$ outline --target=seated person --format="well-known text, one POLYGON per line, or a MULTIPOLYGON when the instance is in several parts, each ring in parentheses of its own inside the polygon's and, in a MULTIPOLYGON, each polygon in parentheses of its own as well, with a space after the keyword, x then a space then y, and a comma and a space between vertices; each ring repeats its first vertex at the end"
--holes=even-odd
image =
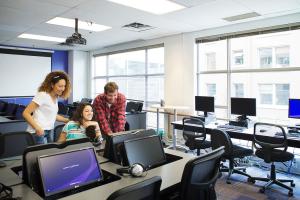
POLYGON ((58 140, 58 142, 65 142, 66 140, 70 140, 84 138, 88 138, 93 142, 101 142, 102 138, 100 130, 99 125, 96 121, 92 121, 94 114, 91 104, 87 103, 81 103, 76 109, 75 113, 73 115, 72 120, 67 123, 64 127, 62 131, 58 140))

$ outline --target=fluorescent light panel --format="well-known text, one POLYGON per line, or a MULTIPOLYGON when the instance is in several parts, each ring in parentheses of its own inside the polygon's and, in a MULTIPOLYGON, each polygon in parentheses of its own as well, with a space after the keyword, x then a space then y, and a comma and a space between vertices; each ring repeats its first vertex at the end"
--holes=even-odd
MULTIPOLYGON (((97 24, 92 22, 84 21, 82 21, 78 20, 78 29, 86 30, 91 31, 98 32, 106 30, 112 28, 107 26, 97 24)), ((63 26, 75 28, 75 19, 64 18, 60 17, 56 17, 52 19, 46 22, 46 23, 51 24, 63 26)))
POLYGON ((28 34, 24 33, 20 35, 17 37, 22 38, 28 39, 41 40, 45 41, 58 42, 64 42, 65 40, 65 38, 62 38, 47 36, 32 34, 28 34))
POLYGON ((175 11, 180 10, 185 8, 185 7, 176 3, 166 0, 107 0, 109 1, 123 5, 141 10, 155 14, 159 15, 164 14, 175 11))

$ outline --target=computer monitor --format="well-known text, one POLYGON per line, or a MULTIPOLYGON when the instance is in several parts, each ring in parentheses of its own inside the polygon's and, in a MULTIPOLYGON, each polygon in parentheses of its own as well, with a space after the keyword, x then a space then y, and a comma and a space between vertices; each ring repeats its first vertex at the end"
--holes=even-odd
POLYGON ((99 182, 104 179, 96 157, 94 149, 91 147, 88 148, 80 149, 76 150, 41 156, 38 157, 38 163, 45 197, 47 197, 70 190, 76 188, 94 183, 99 182))
POLYGON ((152 136, 151 136, 129 140, 125 141, 124 143, 126 154, 128 161, 128 163, 130 166, 136 163, 139 163, 143 165, 146 169, 150 169, 161 164, 166 163, 166 157, 160 137, 158 135, 154 135, 152 136))
POLYGON ((128 162, 125 151, 124 146, 124 141, 139 138, 155 135, 157 135, 156 134, 155 130, 151 129, 146 130, 142 129, 137 129, 139 130, 134 130, 116 133, 107 136, 106 139, 105 147, 104 152, 104 157, 109 159, 110 161, 124 166, 128 166, 128 162))
POLYGON ((129 101, 128 103, 127 101, 126 108, 126 112, 134 113, 141 112, 143 107, 143 102, 139 101, 129 101))
POLYGON ((204 113, 205 118, 207 116, 207 112, 214 112, 214 97, 210 96, 195 96, 195 110, 198 111, 203 111, 204 113))
POLYGON ((254 98, 242 98, 232 97, 231 100, 231 114, 241 115, 239 118, 239 120, 246 120, 247 118, 247 116, 256 116, 256 99, 254 98))
POLYGON ((289 118, 293 118, 300 119, 300 99, 289 99, 289 105, 288 116, 289 118))

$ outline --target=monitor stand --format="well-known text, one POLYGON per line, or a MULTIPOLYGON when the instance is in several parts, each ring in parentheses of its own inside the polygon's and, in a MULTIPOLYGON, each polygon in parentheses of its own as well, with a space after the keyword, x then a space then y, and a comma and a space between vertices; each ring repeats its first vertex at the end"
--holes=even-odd
POLYGON ((238 116, 237 118, 238 119, 234 121, 232 120, 229 121, 229 125, 237 126, 241 127, 245 127, 248 128, 249 122, 249 120, 246 115, 240 115, 242 116, 238 116))
POLYGON ((210 123, 210 122, 214 121, 215 117, 214 119, 214 115, 210 115, 206 112, 204 112, 204 115, 200 115, 194 116, 193 117, 201 120, 202 121, 206 124, 210 123))

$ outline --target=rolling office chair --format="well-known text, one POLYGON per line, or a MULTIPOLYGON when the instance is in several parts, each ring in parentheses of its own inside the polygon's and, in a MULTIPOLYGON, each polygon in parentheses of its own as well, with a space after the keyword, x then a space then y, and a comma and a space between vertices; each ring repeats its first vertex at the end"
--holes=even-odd
POLYGON ((68 108, 64 103, 60 102, 58 102, 58 114, 65 115, 69 114, 68 113, 68 108))
POLYGON ((14 116, 5 116, 8 118, 14 120, 24 120, 23 116, 22 114, 26 107, 27 106, 21 105, 19 105, 18 108, 17 108, 14 116))
POLYGON ((1 113, 1 116, 14 116, 19 105, 17 104, 12 103, 8 103, 5 110, 3 110, 5 111, 1 113))
POLYGON ((54 137, 54 142, 56 142, 58 140, 63 128, 65 125, 66 124, 59 124, 61 125, 57 125, 54 129, 53 131, 54 137))
MULTIPOLYGON (((1 158, 3 153, 4 155, 5 150, 4 141, 4 137, 2 133, 0 131, 0 156, 1 158)), ((6 165, 7 164, 3 161, 0 161, 0 167, 5 167, 6 165)))
POLYGON ((219 174, 219 170, 221 158, 224 153, 224 146, 214 150, 208 153, 189 161, 185 166, 182 176, 181 183, 180 200, 194 200, 198 199, 205 200, 216 200, 215 184, 218 178, 219 174))
POLYGON ((5 101, 0 100, 0 114, 4 114, 4 112, 6 108, 8 103, 5 101))
POLYGON ((262 193, 272 185, 275 184, 281 187, 285 188, 289 190, 288 195, 293 197, 293 189, 292 187, 296 187, 293 180, 279 179, 276 178, 276 171, 274 162, 285 162, 293 160, 294 156, 292 153, 286 151, 288 146, 287 145, 287 136, 285 130, 281 126, 273 124, 265 123, 255 123, 254 128, 254 145, 256 149, 255 155, 263 160, 267 163, 271 163, 270 176, 267 178, 253 177, 254 180, 269 182, 261 188, 260 191, 262 193), (284 184, 282 184, 286 182, 290 182, 291 187, 290 187, 284 184), (264 136, 270 136, 268 137, 262 137, 264 136))
POLYGON ((159 200, 161 181, 162 183, 161 177, 157 176, 151 178, 133 185, 123 188, 111 194, 107 199, 108 200, 134 200, 132 199, 139 200, 159 200))
POLYGON ((199 157, 200 153, 200 150, 203 149, 210 148, 211 146, 211 142, 206 140, 206 131, 205 126, 203 121, 199 119, 190 117, 187 117, 183 118, 183 126, 182 130, 183 134, 183 138, 186 140, 185 145, 191 150, 197 150, 197 154, 199 157), (188 130, 188 126, 186 126, 186 123, 193 123, 198 125, 199 127, 199 131, 196 132, 188 130))
POLYGON ((248 177, 248 181, 250 182, 254 182, 252 177, 246 173, 246 168, 244 167, 234 167, 238 165, 237 164, 234 160, 236 158, 243 158, 247 156, 251 156, 254 152, 250 149, 246 148, 236 145, 233 145, 230 137, 225 131, 218 129, 213 129, 211 133, 211 135, 212 149, 216 149, 222 146, 226 147, 225 148, 225 152, 222 158, 225 159, 229 160, 229 167, 227 168, 224 167, 219 170, 222 172, 228 172, 226 183, 228 184, 232 183, 230 181, 230 176, 234 173, 240 174, 248 177))
POLYGON ((29 146, 35 145, 35 142, 33 136, 29 133, 24 131, 22 132, 13 132, 2 134, 1 139, 4 145, 4 151, 0 157, 0 158, 4 158, 22 155, 25 149, 29 146))

